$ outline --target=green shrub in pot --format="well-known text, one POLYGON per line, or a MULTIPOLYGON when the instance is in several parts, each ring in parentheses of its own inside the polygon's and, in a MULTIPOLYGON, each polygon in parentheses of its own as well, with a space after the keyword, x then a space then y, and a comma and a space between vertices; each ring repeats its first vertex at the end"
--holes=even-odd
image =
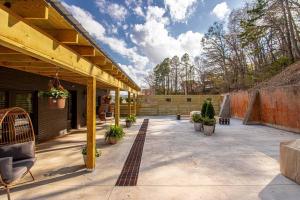
POLYGON ((215 111, 211 101, 208 101, 206 106, 205 117, 203 117, 203 124, 204 134, 207 135, 212 135, 214 133, 216 121, 215 118, 215 111))
POLYGON ((118 140, 122 139, 124 135, 124 131, 123 131, 122 127, 115 125, 111 125, 108 131, 106 132, 105 137, 105 141, 111 144, 116 144, 118 140))
POLYGON ((196 113, 192 115, 192 120, 194 123, 195 132, 196 131, 201 131, 202 129, 202 118, 200 114, 196 113))

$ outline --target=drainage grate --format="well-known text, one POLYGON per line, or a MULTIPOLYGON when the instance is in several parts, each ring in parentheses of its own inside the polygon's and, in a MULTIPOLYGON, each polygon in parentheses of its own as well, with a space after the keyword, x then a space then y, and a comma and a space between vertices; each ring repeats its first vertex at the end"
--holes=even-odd
POLYGON ((145 138, 148 125, 149 119, 144 119, 139 131, 132 146, 128 156, 124 165, 121 173, 116 183, 116 186, 136 186, 139 173, 139 171, 142 155, 145 138))

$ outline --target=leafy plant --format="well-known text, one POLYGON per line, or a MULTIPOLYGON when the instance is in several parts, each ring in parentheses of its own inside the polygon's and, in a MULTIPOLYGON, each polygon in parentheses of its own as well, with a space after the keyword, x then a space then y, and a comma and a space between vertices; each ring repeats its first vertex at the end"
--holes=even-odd
POLYGON ((130 115, 126 117, 126 121, 133 122, 133 123, 136 122, 136 116, 134 115, 130 115))
MULTIPOLYGON (((95 147, 95 157, 99 157, 101 155, 101 151, 97 151, 99 150, 95 147)), ((87 155, 87 146, 85 146, 82 150, 82 154, 85 155, 87 155)))
POLYGON ((215 111, 213 106, 210 100, 207 104, 205 115, 205 117, 208 117, 210 119, 214 119, 215 113, 215 111))
POLYGON ((106 133, 105 135, 105 139, 106 141, 110 138, 114 138, 118 140, 122 138, 124 136, 124 132, 122 128, 122 127, 115 125, 111 125, 109 129, 106 133))
POLYGON ((203 124, 208 126, 212 126, 216 124, 216 122, 215 118, 212 118, 212 119, 208 117, 204 117, 203 119, 202 117, 203 123, 203 124))
POLYGON ((202 118, 200 114, 195 113, 195 114, 192 115, 192 121, 195 123, 201 123, 202 122, 202 118))
POLYGON ((57 99, 64 98, 68 98, 69 94, 69 93, 66 89, 62 88, 57 88, 53 87, 48 91, 43 91, 39 92, 39 96, 42 96, 49 97, 57 99))
POLYGON ((202 117, 205 117, 207 105, 207 101, 206 99, 202 105, 201 114, 202 117))

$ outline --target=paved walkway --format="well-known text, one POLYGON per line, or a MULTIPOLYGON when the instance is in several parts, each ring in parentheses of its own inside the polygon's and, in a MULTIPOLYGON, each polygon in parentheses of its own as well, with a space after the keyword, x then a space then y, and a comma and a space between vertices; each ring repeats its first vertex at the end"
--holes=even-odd
MULTIPOLYGON (((92 173, 86 172, 83 168, 83 163, 80 153, 81 147, 85 139, 85 133, 79 133, 63 138, 47 143, 40 147, 38 155, 38 161, 33 171, 37 179, 34 183, 28 182, 12 190, 12 198, 21 200, 28 199, 48 199, 52 200, 67 199, 111 199, 115 200, 128 199, 177 199, 232 200, 256 199, 271 200, 295 200, 300 198, 300 186, 280 175, 278 162, 279 152, 279 142, 299 138, 299 135, 263 126, 243 126, 239 120, 232 120, 231 126, 217 126, 215 135, 208 137, 194 131, 193 124, 186 120, 177 121, 170 117, 150 117, 137 186, 129 187, 118 187, 114 186, 121 171, 142 119, 133 127, 126 130, 127 134, 123 141, 116 145, 105 145, 103 139, 104 130, 98 130, 97 135, 97 142, 102 151, 102 156, 97 159, 97 169, 92 173)), ((5 195, 1 191, 0 200, 5 199, 5 195)))

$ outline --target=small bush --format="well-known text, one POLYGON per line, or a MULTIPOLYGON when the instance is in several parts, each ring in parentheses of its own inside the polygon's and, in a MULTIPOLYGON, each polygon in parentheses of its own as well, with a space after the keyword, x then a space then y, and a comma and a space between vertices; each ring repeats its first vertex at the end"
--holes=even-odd
POLYGON ((207 103, 206 99, 202 105, 201 114, 202 117, 205 117, 207 105, 207 103))
POLYGON ((215 118, 211 118, 213 119, 206 117, 204 118, 203 119, 203 124, 208 126, 212 126, 215 125, 216 121, 215 118))
POLYGON ((215 113, 215 111, 213 106, 210 100, 207 104, 205 115, 205 117, 208 117, 210 119, 214 119, 215 113))
POLYGON ((130 115, 126 117, 126 121, 133 122, 133 123, 136 122, 136 116, 134 115, 130 115))
MULTIPOLYGON (((95 157, 99 157, 101 155, 101 151, 97 151, 99 150, 95 147, 95 157)), ((85 155, 87 155, 87 146, 85 146, 82 150, 82 154, 85 155)))
POLYGON ((193 114, 192 117, 192 121, 195 123, 201 123, 202 122, 202 118, 201 115, 196 113, 197 114, 193 114))
POLYGON ((124 132, 122 128, 122 127, 115 125, 111 125, 109 129, 109 130, 106 132, 105 137, 106 142, 110 137, 115 138, 118 140, 122 138, 124 136, 124 132))

